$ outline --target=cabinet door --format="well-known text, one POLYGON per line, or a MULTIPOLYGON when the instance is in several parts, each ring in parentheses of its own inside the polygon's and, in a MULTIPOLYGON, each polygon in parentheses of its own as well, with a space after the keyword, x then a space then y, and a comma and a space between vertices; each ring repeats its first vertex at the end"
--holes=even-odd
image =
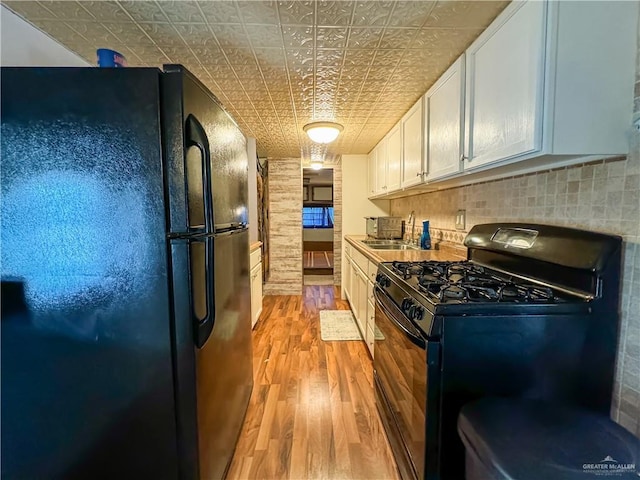
POLYGON ((358 269, 358 312, 357 316, 358 322, 363 340, 366 336, 367 318, 367 276, 358 269))
POLYGON ((545 32, 547 2, 530 1, 514 4, 477 39, 466 52, 466 73, 465 170, 539 150, 541 146, 542 106, 544 79, 545 32))
POLYGON ((367 304, 367 314, 368 318, 367 327, 366 343, 372 357, 374 357, 375 325, 375 308, 373 303, 369 302, 367 304))
POLYGON ((403 164, 402 171, 402 178, 401 187, 406 187, 422 183, 424 171, 423 166, 423 99, 421 98, 409 111, 401 121, 402 127, 402 160, 403 164))
POLYGON ((370 197, 376 195, 377 191, 376 190, 376 173, 377 166, 376 162, 375 149, 368 155, 368 196, 370 197))
POLYGON ((401 184, 402 148, 402 134, 400 122, 390 131, 386 138, 387 156, 387 192, 391 192, 401 188, 401 184))
POLYGON ((353 260, 349 260, 350 264, 350 276, 351 280, 350 285, 350 294, 351 294, 349 299, 352 311, 357 320, 358 308, 358 297, 359 293, 358 289, 359 285, 357 275, 357 268, 353 260))
POLYGON ((461 168, 461 157, 463 150, 464 113, 464 54, 454 63, 427 93, 425 97, 426 151, 426 156, 428 167, 427 180, 435 180, 459 172, 461 168))
POLYGON ((386 193, 387 189, 387 175, 386 166, 387 162, 386 149, 386 143, 383 139, 375 148, 376 154, 376 193, 381 194, 386 193))
POLYGON ((262 303, 263 299, 262 290, 262 264, 258 263, 251 271, 250 275, 251 283, 251 305, 252 327, 255 327, 262 310, 262 303))
POLYGON ((351 261, 349 257, 345 255, 344 270, 344 283, 343 287, 346 299, 350 301, 351 295, 351 274, 352 276, 351 267, 351 261))

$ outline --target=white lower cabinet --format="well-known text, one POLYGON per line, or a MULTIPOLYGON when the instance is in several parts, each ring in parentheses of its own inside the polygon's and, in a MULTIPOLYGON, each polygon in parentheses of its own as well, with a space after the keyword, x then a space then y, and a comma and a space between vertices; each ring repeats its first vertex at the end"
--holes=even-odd
POLYGON ((366 277, 358 266, 354 261, 352 279, 352 290, 351 306, 358 325, 363 338, 366 331, 366 312, 367 292, 366 277))
POLYGON ((375 329, 375 307, 372 302, 368 301, 367 304, 367 325, 366 336, 365 340, 368 348, 373 359, 374 355, 374 351, 375 329))
POLYGON ((254 328, 262 311, 263 299, 262 269, 261 256, 261 250, 251 253, 251 269, 250 274, 251 296, 251 320, 252 328, 254 328))
POLYGON ((351 246, 347 245, 345 248, 345 280, 344 291, 349 303, 362 337, 366 344, 372 357, 374 352, 375 314, 373 291, 375 276, 377 265, 351 246))
POLYGON ((351 296, 352 288, 351 286, 352 282, 352 265, 350 256, 345 256, 344 268, 345 272, 344 277, 344 286, 343 286, 346 299, 351 303, 352 294, 351 296))

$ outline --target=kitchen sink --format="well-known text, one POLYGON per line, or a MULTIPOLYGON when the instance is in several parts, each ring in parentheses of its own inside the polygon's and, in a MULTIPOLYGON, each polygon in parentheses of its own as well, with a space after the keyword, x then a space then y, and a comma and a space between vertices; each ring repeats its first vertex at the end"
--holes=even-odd
POLYGON ((382 245, 402 245, 406 244, 401 240, 393 239, 377 239, 373 240, 363 240, 362 242, 367 245, 369 246, 382 245))
POLYGON ((375 250, 419 250, 418 247, 412 245, 396 243, 397 244, 369 244, 368 247, 375 250))

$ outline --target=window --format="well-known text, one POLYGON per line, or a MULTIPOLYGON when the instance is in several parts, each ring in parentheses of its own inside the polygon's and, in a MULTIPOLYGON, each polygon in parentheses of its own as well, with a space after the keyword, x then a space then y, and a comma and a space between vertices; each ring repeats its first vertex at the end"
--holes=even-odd
POLYGON ((303 207, 303 228, 333 228, 334 224, 334 214, 333 207, 303 207))

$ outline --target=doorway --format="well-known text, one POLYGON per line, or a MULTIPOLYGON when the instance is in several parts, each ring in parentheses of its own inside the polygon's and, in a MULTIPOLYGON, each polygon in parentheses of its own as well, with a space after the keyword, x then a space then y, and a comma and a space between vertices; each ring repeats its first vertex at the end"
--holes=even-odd
POLYGON ((303 172, 303 204, 302 215, 303 237, 303 272, 305 285, 334 285, 334 216, 333 193, 333 169, 327 169, 314 170, 304 167, 303 172))

